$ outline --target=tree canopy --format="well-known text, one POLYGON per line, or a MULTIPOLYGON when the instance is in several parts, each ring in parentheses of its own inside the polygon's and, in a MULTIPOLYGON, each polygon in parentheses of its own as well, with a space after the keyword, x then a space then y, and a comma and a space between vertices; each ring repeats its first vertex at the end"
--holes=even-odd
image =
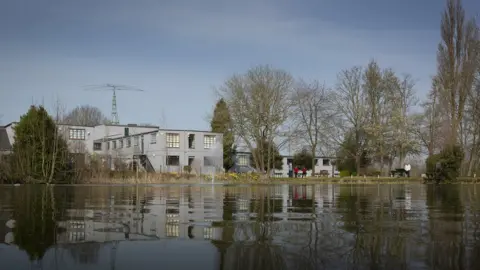
POLYGON ((81 105, 83 106, 78 106, 69 112, 65 117, 63 121, 66 124, 82 126, 94 126, 107 123, 108 119, 107 118, 98 107, 87 105, 81 105))

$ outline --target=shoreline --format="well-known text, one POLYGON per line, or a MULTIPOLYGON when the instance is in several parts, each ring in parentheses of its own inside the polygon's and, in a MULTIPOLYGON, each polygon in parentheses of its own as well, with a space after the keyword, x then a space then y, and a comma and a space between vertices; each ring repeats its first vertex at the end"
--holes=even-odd
MULTIPOLYGON (((62 184, 50 184, 54 186, 105 186, 160 185, 281 185, 285 184, 298 185, 325 184, 360 185, 377 184, 388 184, 392 185, 399 184, 433 184, 429 182, 425 183, 423 179, 419 177, 411 178, 397 178, 385 177, 381 178, 367 177, 324 178, 282 178, 260 179, 244 178, 234 179, 218 179, 213 182, 209 179, 201 177, 166 179, 151 179, 139 177, 140 178, 101 178, 91 179, 82 183, 62 184)), ((461 178, 456 181, 442 184, 473 184, 480 183, 479 178, 461 178)), ((13 184, 0 184, 0 186, 13 186, 13 184)), ((43 184, 32 184, 31 185, 41 185, 43 184)), ((28 185, 30 184, 20 184, 23 185, 28 185)))

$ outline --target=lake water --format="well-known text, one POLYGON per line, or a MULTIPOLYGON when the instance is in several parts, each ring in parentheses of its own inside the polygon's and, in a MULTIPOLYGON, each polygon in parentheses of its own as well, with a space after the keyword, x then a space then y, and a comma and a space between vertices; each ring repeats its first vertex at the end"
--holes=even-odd
POLYGON ((0 187, 0 269, 119 269, 236 269, 240 270, 299 269, 480 269, 480 188, 475 185, 348 185, 320 184, 316 185, 248 185, 226 186, 219 185, 109 186, 66 186, 51 188, 43 186, 0 187))

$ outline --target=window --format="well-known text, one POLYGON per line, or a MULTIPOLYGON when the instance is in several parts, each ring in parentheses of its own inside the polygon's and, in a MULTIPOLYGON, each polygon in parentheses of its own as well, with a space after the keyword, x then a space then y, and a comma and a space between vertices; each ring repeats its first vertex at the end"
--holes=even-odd
POLYGON ((152 132, 151 137, 150 143, 152 144, 156 144, 157 140, 157 133, 153 133, 152 132))
POLYGON ((179 156, 167 156, 166 159, 166 165, 169 166, 179 166, 180 164, 179 160, 179 156))
POLYGON ((330 164, 330 160, 328 159, 323 159, 322 162, 323 162, 323 166, 329 166, 330 164))
POLYGON ((212 157, 204 157, 204 166, 214 166, 214 162, 212 157))
POLYGON ((214 232, 213 228, 209 227, 204 227, 203 234, 204 239, 213 239, 214 232))
POLYGON ((69 129, 69 139, 72 140, 85 140, 85 129, 69 129))
POLYGON ((124 142, 122 138, 120 141, 119 139, 119 148, 123 148, 124 142))
POLYGON ((178 133, 167 133, 166 136, 167 147, 170 148, 179 148, 180 146, 180 137, 178 133))
POLYGON ((192 166, 195 159, 195 157, 193 156, 189 156, 188 159, 188 166, 192 166))
POLYGON ((139 144, 139 140, 138 136, 135 136, 134 139, 134 146, 138 146, 139 144))
POLYGON ((126 148, 132 147, 131 146, 131 138, 127 138, 126 141, 126 148))
POLYGON ((249 164, 249 157, 245 155, 240 155, 239 157, 238 155, 238 160, 237 165, 242 166, 248 166, 249 164))
POLYGON ((179 225, 177 224, 166 224, 166 236, 169 237, 178 237, 179 235, 179 225))
POLYGON ((195 149, 195 134, 188 134, 188 148, 191 149, 195 149))
POLYGON ((213 148, 213 147, 215 144, 216 140, 216 136, 214 135, 204 135, 204 149, 209 149, 213 148))
POLYGON ((116 141, 112 141, 112 149, 116 149, 117 147, 117 142, 116 141))
POLYGON ((107 150, 110 150, 110 142, 106 142, 107 148, 107 150))
POLYGON ((93 147, 94 150, 97 151, 101 150, 102 146, 101 148, 102 144, 98 142, 94 142, 93 147))

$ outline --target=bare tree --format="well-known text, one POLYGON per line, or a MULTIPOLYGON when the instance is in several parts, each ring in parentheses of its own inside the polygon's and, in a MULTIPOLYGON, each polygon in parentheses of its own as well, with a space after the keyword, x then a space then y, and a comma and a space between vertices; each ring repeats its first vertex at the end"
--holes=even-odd
POLYGON ((372 60, 366 68, 363 74, 363 91, 364 91, 368 107, 368 121, 365 125, 365 130, 368 136, 368 142, 369 150, 373 155, 373 160, 374 160, 380 163, 380 170, 382 173, 385 165, 385 159, 390 151, 387 145, 388 141, 387 136, 389 132, 392 103, 392 98, 397 86, 397 79, 393 71, 389 69, 384 71, 380 69, 379 65, 374 61, 372 60))
POLYGON ((273 163, 273 150, 270 146, 274 144, 275 137, 279 135, 280 129, 289 116, 290 106, 289 98, 293 82, 292 76, 288 73, 282 70, 272 68, 268 66, 259 66, 249 70, 244 74, 231 76, 220 89, 220 94, 227 103, 231 111, 234 133, 243 140, 253 155, 254 162, 257 168, 267 168, 268 176, 273 163), (263 150, 265 142, 269 145, 267 151, 252 151, 256 148, 263 150))
MULTIPOLYGON (((342 135, 348 134, 350 132, 352 133, 354 144, 355 142, 355 151, 349 153, 355 160, 357 172, 360 172, 362 155, 367 147, 365 137, 365 126, 368 121, 367 100, 362 88, 362 67, 354 67, 343 71, 338 75, 336 105, 342 118, 337 125, 341 130, 342 135)), ((334 136, 338 141, 338 145, 341 145, 345 136, 334 136)))
POLYGON ((411 114, 411 109, 419 102, 414 89, 415 83, 410 75, 404 75, 402 79, 398 80, 398 86, 397 90, 391 93, 391 119, 390 119, 392 134, 392 146, 399 159, 399 166, 402 166, 406 157, 411 154, 418 154, 420 151, 420 145, 416 137, 416 126, 415 115, 411 114))
POLYGON ((439 105, 438 89, 435 85, 436 81, 434 78, 433 82, 433 86, 428 95, 428 100, 422 103, 423 112, 416 115, 416 132, 419 142, 426 150, 428 155, 431 156, 438 150, 442 144, 438 135, 442 127, 442 115, 441 109, 439 105))
POLYGON ((446 120, 449 128, 447 144, 452 145, 459 143, 459 131, 465 111, 466 102, 474 82, 474 75, 477 69, 478 63, 477 55, 478 29, 473 19, 468 21, 465 20, 465 13, 460 0, 447 0, 447 5, 442 17, 441 26, 441 41, 438 48, 437 57, 437 75, 436 77, 440 103, 446 114, 446 120))
POLYGON ((88 105, 83 105, 75 108, 68 113, 64 118, 65 124, 75 125, 82 126, 93 126, 103 124, 109 121, 108 120, 99 108, 88 105))
POLYGON ((332 131, 338 114, 333 103, 334 99, 334 94, 322 84, 321 86, 317 80, 309 84, 301 80, 297 84, 292 95, 293 113, 293 118, 295 122, 296 131, 301 136, 302 140, 308 147, 312 155, 312 176, 315 172, 315 162, 317 154, 328 156, 332 154, 331 143, 332 131))

